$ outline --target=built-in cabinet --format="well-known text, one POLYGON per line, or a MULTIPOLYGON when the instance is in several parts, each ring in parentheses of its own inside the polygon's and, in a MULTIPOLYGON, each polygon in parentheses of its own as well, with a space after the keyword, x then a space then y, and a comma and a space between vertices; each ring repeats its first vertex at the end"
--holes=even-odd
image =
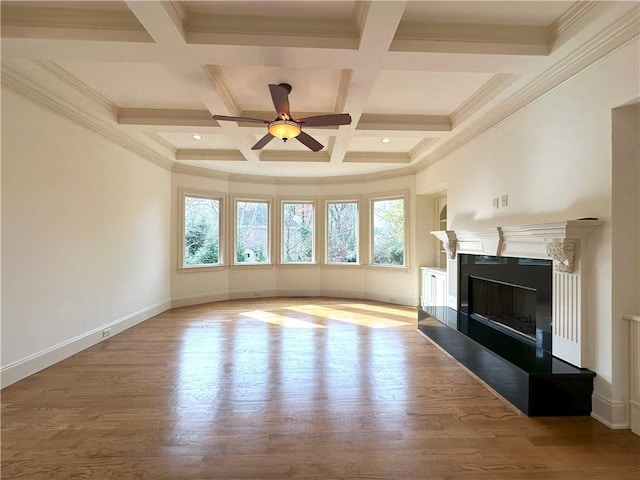
POLYGON ((421 307, 432 306, 447 306, 447 274, 446 269, 438 267, 421 267, 421 307))

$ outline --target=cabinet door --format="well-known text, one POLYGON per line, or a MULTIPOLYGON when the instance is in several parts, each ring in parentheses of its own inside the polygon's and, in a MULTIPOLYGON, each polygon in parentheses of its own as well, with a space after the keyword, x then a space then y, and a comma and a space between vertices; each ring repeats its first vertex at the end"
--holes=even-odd
POLYGON ((421 302, 422 306, 429 306, 433 305, 434 299, 434 292, 433 287, 432 274, 428 271, 424 270, 422 271, 421 292, 421 302))
POLYGON ((433 277, 434 287, 434 296, 433 300, 435 305, 440 306, 446 306, 446 276, 442 275, 438 275, 433 277))

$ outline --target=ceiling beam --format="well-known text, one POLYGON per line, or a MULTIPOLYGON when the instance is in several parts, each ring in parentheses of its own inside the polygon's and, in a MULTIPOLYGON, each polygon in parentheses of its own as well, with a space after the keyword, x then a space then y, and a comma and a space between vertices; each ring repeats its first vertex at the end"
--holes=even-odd
POLYGON ((185 34, 182 22, 179 13, 170 3, 162 1, 158 2, 154 1, 126 1, 128 7, 156 43, 162 45, 185 44, 185 34))

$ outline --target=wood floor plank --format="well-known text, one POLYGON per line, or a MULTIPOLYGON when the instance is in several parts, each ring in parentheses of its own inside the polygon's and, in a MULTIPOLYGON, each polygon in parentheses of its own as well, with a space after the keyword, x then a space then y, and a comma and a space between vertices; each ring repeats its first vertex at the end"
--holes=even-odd
POLYGON ((589 417, 529 418, 518 412, 417 332, 415 309, 367 301, 320 298, 279 298, 214 303, 170 310, 7 388, 2 391, 2 479, 146 479, 197 480, 280 479, 329 480, 366 479, 619 480, 640 478, 640 438, 627 431, 612 431, 589 417))

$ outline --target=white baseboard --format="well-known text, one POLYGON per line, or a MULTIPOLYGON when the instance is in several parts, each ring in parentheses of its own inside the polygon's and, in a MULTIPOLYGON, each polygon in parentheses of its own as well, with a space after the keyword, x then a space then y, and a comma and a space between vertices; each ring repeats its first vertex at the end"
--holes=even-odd
POLYGON ((165 311, 171 307, 171 301, 167 300, 138 311, 48 348, 0 368, 1 383, 2 388, 12 384, 67 358, 106 339, 102 335, 103 330, 110 328, 111 332, 110 337, 140 323, 165 311))
POLYGON ((603 397, 596 393, 592 393, 592 409, 591 416, 611 429, 630 429, 629 418, 629 403, 625 401, 614 401, 603 397))
POLYGON ((406 306, 419 306, 418 297, 413 297, 398 295, 383 293, 368 293, 364 295, 366 299, 376 301, 406 306))
POLYGON ((224 294, 208 294, 191 296, 174 298, 171 301, 171 307, 174 308, 197 305, 227 300, 231 297, 225 292, 224 294))

